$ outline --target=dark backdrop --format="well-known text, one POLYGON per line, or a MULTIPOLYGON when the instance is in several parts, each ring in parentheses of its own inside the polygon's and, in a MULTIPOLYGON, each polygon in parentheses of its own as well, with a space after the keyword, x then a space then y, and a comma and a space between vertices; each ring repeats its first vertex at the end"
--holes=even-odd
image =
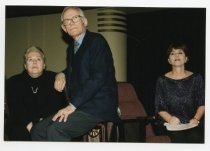
POLYGON ((158 76, 162 75, 170 70, 170 67, 167 61, 166 52, 169 44, 174 41, 182 41, 186 43, 189 47, 190 59, 187 66, 187 69, 200 74, 205 78, 205 42, 206 8, 168 8, 158 11, 141 13, 131 14, 127 16, 128 22, 128 46, 127 50, 128 52, 127 77, 127 81, 134 85, 138 95, 146 110, 149 115, 154 115, 154 100, 155 86, 158 76))

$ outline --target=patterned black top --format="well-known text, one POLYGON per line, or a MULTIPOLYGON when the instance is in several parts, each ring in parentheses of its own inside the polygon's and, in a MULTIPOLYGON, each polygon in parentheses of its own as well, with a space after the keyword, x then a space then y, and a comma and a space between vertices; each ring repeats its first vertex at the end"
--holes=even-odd
POLYGON ((192 119, 194 116, 198 107, 201 106, 205 104, 205 97, 204 82, 200 74, 192 74, 192 75, 183 79, 177 80, 172 79, 165 76, 162 76, 158 78, 156 86, 155 103, 155 113, 158 114, 158 112, 162 111, 166 111, 170 113, 170 114, 179 118, 182 124, 183 123, 188 123, 190 119, 192 119))

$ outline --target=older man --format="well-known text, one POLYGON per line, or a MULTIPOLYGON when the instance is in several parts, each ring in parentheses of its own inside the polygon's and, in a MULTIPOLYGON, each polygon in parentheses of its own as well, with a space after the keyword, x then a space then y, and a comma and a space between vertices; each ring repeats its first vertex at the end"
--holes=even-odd
POLYGON ((62 29, 73 39, 67 50, 67 68, 56 76, 55 89, 59 91, 63 91, 65 87, 69 102, 69 105, 59 111, 52 117, 47 120, 44 120, 33 128, 32 137, 33 140, 65 141, 71 141, 75 137, 82 135, 86 133, 100 122, 105 121, 103 122, 110 121, 115 122, 119 119, 117 113, 117 85, 115 77, 115 70, 114 68, 112 54, 109 46, 105 39, 99 34, 91 32, 86 29, 88 22, 82 10, 77 7, 65 7, 61 15, 62 29))

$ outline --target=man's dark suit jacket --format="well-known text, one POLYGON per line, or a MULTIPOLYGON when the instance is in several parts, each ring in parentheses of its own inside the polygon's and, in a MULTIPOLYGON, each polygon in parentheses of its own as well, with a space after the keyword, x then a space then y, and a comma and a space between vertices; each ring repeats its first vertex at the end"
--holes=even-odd
POLYGON ((115 121, 118 119, 117 112, 118 103, 117 84, 115 77, 115 72, 112 55, 110 48, 104 37, 99 34, 90 32, 87 30, 82 43, 79 49, 75 55, 73 52, 74 45, 73 40, 70 44, 67 50, 67 67, 65 71, 67 82, 67 90, 71 103, 78 109, 95 116, 100 118, 105 121, 115 121))

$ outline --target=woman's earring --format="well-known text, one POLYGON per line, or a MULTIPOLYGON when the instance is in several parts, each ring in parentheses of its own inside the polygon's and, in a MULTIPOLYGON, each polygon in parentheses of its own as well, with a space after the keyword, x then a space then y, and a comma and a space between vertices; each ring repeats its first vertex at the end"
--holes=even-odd
POLYGON ((187 57, 185 60, 185 64, 188 60, 188 59, 187 57))

